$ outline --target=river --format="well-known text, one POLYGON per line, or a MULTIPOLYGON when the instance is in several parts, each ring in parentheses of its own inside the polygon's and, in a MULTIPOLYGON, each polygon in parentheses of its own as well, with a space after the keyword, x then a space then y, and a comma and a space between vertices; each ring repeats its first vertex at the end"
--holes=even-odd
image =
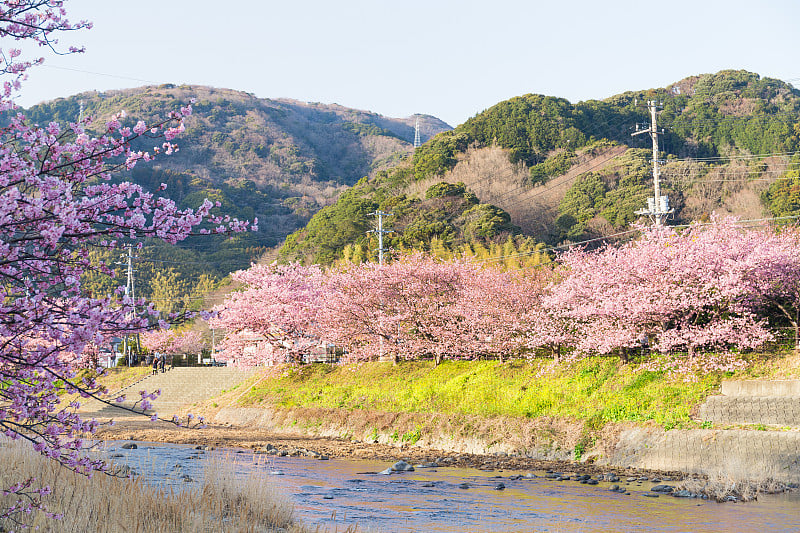
POLYGON ((800 494, 763 495, 754 503, 721 503, 662 495, 657 498, 646 497, 653 482, 617 482, 628 490, 628 495, 609 491, 611 483, 601 482, 596 486, 544 478, 545 472, 495 471, 442 467, 388 475, 374 474, 392 465, 386 462, 334 459, 324 461, 301 457, 282 457, 259 455, 239 450, 197 451, 192 446, 138 443, 138 449, 121 449, 123 442, 108 442, 105 453, 117 456, 112 460, 131 466, 151 483, 186 489, 194 485, 182 478, 201 479, 207 462, 199 459, 216 456, 235 463, 239 475, 257 474, 268 479, 294 503, 297 515, 305 523, 322 531, 343 531, 349 525, 358 524, 359 531, 396 532, 476 532, 519 531, 575 532, 600 531, 672 532, 732 532, 800 531, 800 494), (499 482, 506 487, 496 491, 499 482))

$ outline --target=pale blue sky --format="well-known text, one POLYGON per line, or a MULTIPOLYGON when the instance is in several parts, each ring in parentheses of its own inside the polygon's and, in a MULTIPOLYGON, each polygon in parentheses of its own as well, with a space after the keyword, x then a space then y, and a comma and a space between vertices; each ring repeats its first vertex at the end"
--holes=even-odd
POLYGON ((605 98, 624 91, 661 87, 691 75, 735 67, 799 84, 798 39, 800 4, 797 0, 673 0, 668 2, 561 0, 542 1, 406 0, 308 0, 211 2, 207 0, 66 0, 72 19, 89 18, 96 26, 73 37, 88 48, 82 56, 48 57, 46 65, 32 72, 17 102, 25 106, 87 90, 132 87, 153 83, 200 84, 246 91, 265 98, 284 97, 349 106, 399 118, 418 113, 435 115, 454 126, 498 102, 517 95, 535 93, 564 97, 573 102, 605 98))

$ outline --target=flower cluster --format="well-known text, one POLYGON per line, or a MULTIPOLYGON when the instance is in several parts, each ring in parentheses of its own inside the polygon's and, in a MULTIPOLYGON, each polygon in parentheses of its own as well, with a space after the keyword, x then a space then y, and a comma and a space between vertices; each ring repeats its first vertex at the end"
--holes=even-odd
MULTIPOLYGON (((103 127, 91 129, 91 119, 67 124, 51 123, 43 127, 30 123, 9 98, 24 71, 39 60, 21 61, 18 50, 0 50, 0 74, 12 74, 0 98, 0 203, 0 370, 4 387, 0 388, 0 430, 7 438, 28 440, 35 450, 84 475, 105 470, 105 463, 85 456, 85 438, 97 429, 97 421, 82 419, 76 412, 81 402, 61 403, 61 392, 112 402, 94 380, 77 380, 77 366, 91 360, 97 349, 111 338, 141 331, 153 320, 154 311, 140 311, 146 306, 120 294, 104 296, 86 294, 81 281, 86 272, 94 270, 113 275, 109 264, 93 264, 88 251, 92 246, 115 250, 135 240, 154 237, 174 244, 191 234, 204 221, 222 232, 246 230, 248 223, 210 215, 213 204, 207 201, 196 210, 180 210, 172 200, 157 196, 135 184, 111 182, 113 173, 176 150, 171 141, 184 129, 184 121, 192 114, 189 104, 153 124, 137 123, 133 128, 124 126, 124 112, 112 117, 103 127), (133 151, 130 143, 141 137, 164 142, 151 153, 133 151)), ((60 0, 8 0, 0 2, 0 37, 52 47, 56 42, 53 33, 91 27, 87 22, 69 23, 60 0)), ((144 392, 137 413, 147 407, 154 396, 144 392)), ((28 489, 20 486, 9 489, 15 494, 28 489)))

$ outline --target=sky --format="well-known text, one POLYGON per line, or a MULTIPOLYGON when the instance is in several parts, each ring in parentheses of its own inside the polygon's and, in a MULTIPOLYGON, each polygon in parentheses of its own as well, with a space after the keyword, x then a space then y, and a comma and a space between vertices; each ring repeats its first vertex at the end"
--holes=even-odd
POLYGON ((800 86, 797 28, 800 23, 800 3, 796 0, 674 0, 666 2, 575 0, 402 0, 239 0, 228 4, 206 0, 65 0, 71 20, 90 19, 95 28, 61 37, 61 45, 82 44, 87 48, 83 55, 46 56, 45 65, 33 69, 16 100, 22 107, 91 90, 107 90, 162 83, 195 84, 246 91, 262 98, 289 98, 310 102, 334 103, 400 118, 419 113, 435 116, 455 126, 499 102, 518 95, 536 93, 566 98, 572 102, 606 98, 626 91, 663 87, 692 75, 740 68, 800 86))

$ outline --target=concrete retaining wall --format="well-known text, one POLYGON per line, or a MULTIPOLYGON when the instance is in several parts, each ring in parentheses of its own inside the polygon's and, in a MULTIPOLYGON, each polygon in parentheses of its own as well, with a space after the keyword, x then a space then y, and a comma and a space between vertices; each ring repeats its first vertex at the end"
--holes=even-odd
POLYGON ((726 425, 741 424, 759 424, 792 427, 800 427, 800 397, 762 396, 743 396, 739 397, 723 396, 712 396, 700 407, 699 416, 702 420, 726 425))
POLYGON ((732 381, 723 381, 721 387, 721 394, 725 396, 754 396, 765 397, 769 396, 800 397, 800 380, 748 380, 732 381))
POLYGON ((689 473, 729 476, 737 480, 745 479, 764 480, 769 478, 786 483, 800 483, 800 431, 711 430, 674 430, 665 432, 657 430, 635 429, 622 432, 613 454, 609 459, 609 464, 659 470, 677 470, 689 473))

